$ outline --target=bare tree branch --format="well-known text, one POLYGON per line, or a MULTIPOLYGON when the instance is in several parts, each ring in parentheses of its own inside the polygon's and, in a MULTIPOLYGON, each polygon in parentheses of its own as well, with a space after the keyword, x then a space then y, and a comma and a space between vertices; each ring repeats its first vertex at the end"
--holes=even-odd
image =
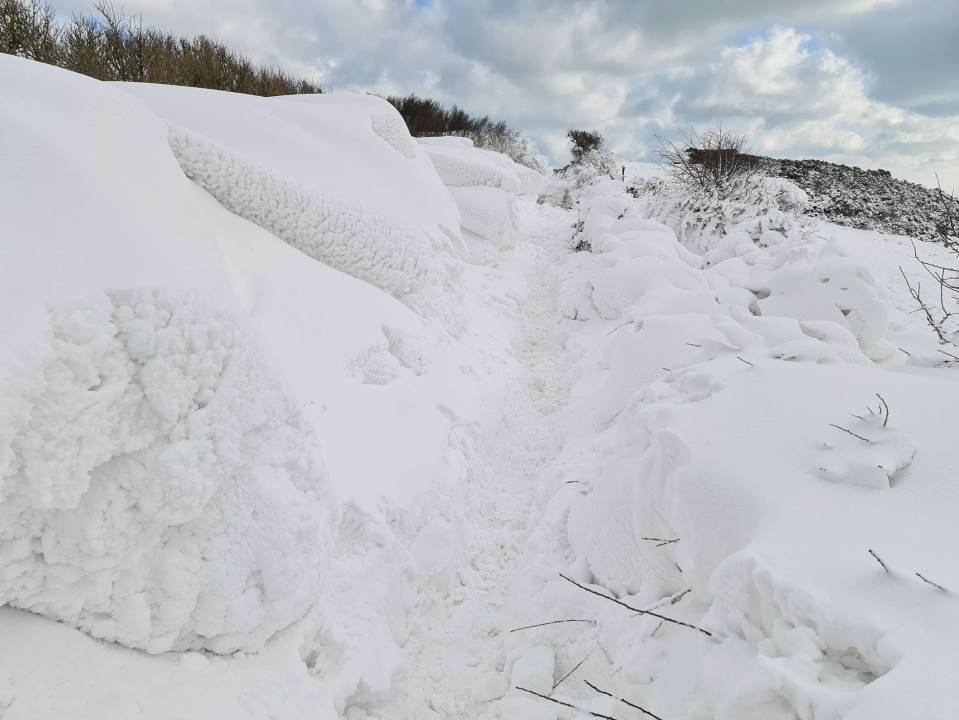
POLYGON ((638 614, 652 616, 669 623, 695 630, 709 637, 713 637, 712 633, 704 628, 660 614, 650 610, 640 609, 623 602, 616 598, 597 591, 579 583, 560 572, 560 577, 583 590, 597 596, 621 606, 638 614))
POLYGON ((639 705, 620 697, 614 695, 607 691, 601 689, 586 679, 584 683, 596 692, 618 701, 641 712, 655 720, 662 720, 664 719, 639 705))

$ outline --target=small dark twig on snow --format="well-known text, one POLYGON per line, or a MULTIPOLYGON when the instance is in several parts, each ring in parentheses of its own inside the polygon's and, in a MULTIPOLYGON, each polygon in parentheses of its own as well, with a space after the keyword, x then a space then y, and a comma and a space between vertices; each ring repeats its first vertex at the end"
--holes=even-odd
POLYGON ((735 358, 746 364, 750 366, 755 367, 755 364, 745 359, 738 355, 735 358))
POLYGON ((884 398, 878 393, 876 393, 876 396, 880 401, 884 410, 884 414, 883 427, 886 427, 888 423, 890 411, 889 412, 889 407, 884 398))
POLYGON ((701 627, 660 614, 650 610, 640 609, 623 602, 616 598, 597 591, 579 583, 560 572, 560 577, 583 590, 614 603, 634 612, 639 614, 652 616, 664 621, 698 631, 709 637, 714 637, 711 632, 701 627))
POLYGON ((928 584, 936 588, 941 591, 948 593, 948 590, 944 587, 930 580, 917 571, 915 575, 923 581, 928 584))
POLYGON ((874 558, 880 565, 887 574, 892 574, 889 568, 886 564, 872 549, 868 549, 869 554, 873 556, 874 558))
POLYGON ((599 688, 587 680, 585 680, 584 683, 596 692, 618 701, 641 712, 655 720, 663 720, 663 718, 638 705, 620 697, 614 695, 609 692, 599 688))
POLYGON ((585 713, 593 717, 599 718, 603 720, 620 720, 612 716, 601 714, 580 708, 574 705, 528 689, 520 686, 516 686, 517 690, 527 693, 547 701, 563 706, 581 713, 585 713))
POLYGON ((596 649, 595 645, 594 648, 585 656, 569 671, 552 686, 552 690, 554 691, 567 679, 586 662, 596 649))
POLYGON ((844 432, 863 441, 867 443, 873 443, 873 441, 867 438, 857 434, 839 425, 830 423, 829 426, 844 432))
POLYGON ((511 633, 551 625, 567 623, 589 623, 595 625, 597 621, 589 619, 563 619, 557 620, 549 621, 532 625, 515 628, 510 630, 511 633))

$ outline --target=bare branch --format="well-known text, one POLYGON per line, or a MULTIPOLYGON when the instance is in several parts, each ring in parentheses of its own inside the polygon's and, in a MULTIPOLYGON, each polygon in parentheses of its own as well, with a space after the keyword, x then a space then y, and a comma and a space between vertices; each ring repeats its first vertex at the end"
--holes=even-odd
POLYGON ((883 427, 886 427, 888 423, 890 411, 888 405, 882 396, 878 393, 876 393, 876 396, 880 401, 884 410, 884 414, 883 427))
POLYGON ((557 624, 570 623, 587 623, 595 625, 597 621, 589 619, 562 619, 560 620, 554 620, 532 625, 515 628, 510 630, 510 633, 557 624))
POLYGON ((711 632, 698 626, 648 610, 640 609, 623 602, 616 598, 597 591, 573 580, 564 574, 560 573, 560 577, 583 590, 621 606, 636 613, 643 615, 648 615, 670 623, 698 631, 709 637, 714 637, 711 632))
POLYGON ((870 444, 875 441, 869 439, 851 431, 839 425, 830 423, 829 426, 839 430, 870 444))
POLYGON ((516 689, 553 703, 559 705, 563 706, 581 713, 584 713, 596 718, 604 720, 618 720, 620 719, 607 715, 598 713, 580 708, 570 703, 563 701, 557 699, 517 685, 516 689))
POLYGON ((867 549, 870 555, 872 555, 874 558, 880 565, 887 574, 892 574, 889 568, 883 560, 871 549, 867 549))
POLYGON ((664 719, 639 705, 620 697, 614 695, 607 691, 601 689, 586 679, 584 683, 596 692, 618 701, 641 712, 655 720, 662 720, 664 719))
POLYGON ((936 588, 941 591, 948 593, 948 590, 944 587, 930 580, 917 571, 915 575, 923 581, 928 584, 936 588))
POLYGON ((585 656, 569 671, 552 686, 553 691, 581 667, 595 651, 598 646, 594 646, 592 650, 585 656))

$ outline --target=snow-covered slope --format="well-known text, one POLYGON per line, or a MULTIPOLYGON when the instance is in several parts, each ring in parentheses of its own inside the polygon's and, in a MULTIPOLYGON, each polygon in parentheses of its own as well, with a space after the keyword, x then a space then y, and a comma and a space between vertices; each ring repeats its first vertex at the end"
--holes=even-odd
POLYGON ((146 84, 122 84, 123 88, 140 98, 171 125, 171 147, 187 175, 230 210, 257 224, 311 256, 399 296, 422 289, 441 270, 436 251, 459 245, 459 215, 428 160, 413 141, 397 111, 385 100, 365 95, 329 95, 258 98, 225 92, 146 84))
MULTIPOLYGON (((796 219, 778 191, 775 205, 762 192, 684 222, 686 206, 583 171, 552 182, 537 205, 544 178, 458 140, 413 141, 381 100, 350 96, 263 99, 182 88, 112 85, 0 55, 0 302, 0 493, 0 670, 2 720, 164 718, 486 718, 645 717, 730 720, 954 718, 959 712, 955 561, 956 457, 951 439, 958 376, 910 303, 898 271, 918 277, 909 240, 796 219)), ((655 181, 653 168, 629 169, 655 181)))
POLYGON ((305 614, 321 585, 331 547, 330 502, 312 434, 258 341, 244 328, 207 202, 184 177, 169 152, 164 124, 133 98, 98 82, 3 55, 0 65, 3 170, 0 211, 4 221, 0 281, 3 344, 0 429, 0 600, 83 627, 92 634, 155 651, 196 646, 222 651, 260 648, 267 637, 305 614))

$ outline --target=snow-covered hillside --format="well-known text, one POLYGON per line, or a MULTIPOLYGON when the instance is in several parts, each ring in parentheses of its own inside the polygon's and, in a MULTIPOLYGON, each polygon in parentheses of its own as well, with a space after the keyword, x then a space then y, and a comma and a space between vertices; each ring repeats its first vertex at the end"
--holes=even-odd
MULTIPOLYGON (((0 527, 0 719, 231 718, 277 719, 578 718, 723 720, 942 719, 957 717, 959 567, 947 550, 959 541, 952 427, 959 377, 913 306, 898 270, 919 278, 910 240, 796 217, 801 195, 775 180, 775 204, 761 193, 723 210, 722 222, 700 222, 656 190, 655 171, 637 165, 628 174, 648 178, 640 193, 606 177, 547 178, 461 139, 414 140, 386 101, 350 94, 268 99, 195 89, 103 83, 19 58, 0 58, 0 527)), ((941 257, 942 248, 920 242, 926 257, 941 257)))

